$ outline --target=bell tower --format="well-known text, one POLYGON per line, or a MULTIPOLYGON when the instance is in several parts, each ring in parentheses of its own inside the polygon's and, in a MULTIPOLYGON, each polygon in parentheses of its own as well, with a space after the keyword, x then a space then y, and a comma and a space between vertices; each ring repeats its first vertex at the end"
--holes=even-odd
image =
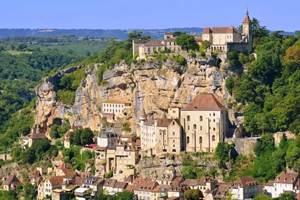
POLYGON ((249 42, 251 38, 251 18, 250 20, 248 9, 246 13, 246 14, 243 20, 242 29, 242 33, 243 37, 246 42, 249 42))

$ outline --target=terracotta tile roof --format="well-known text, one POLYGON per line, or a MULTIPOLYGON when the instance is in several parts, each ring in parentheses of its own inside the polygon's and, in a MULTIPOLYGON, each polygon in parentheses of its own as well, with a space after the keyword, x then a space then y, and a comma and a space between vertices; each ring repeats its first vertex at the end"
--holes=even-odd
POLYGON ((234 183, 235 185, 244 186, 258 185, 257 181, 252 177, 240 177, 242 178, 238 178, 240 179, 234 183))
POLYGON ((274 181, 276 183, 282 183, 291 184, 295 184, 299 177, 299 174, 297 172, 291 171, 284 171, 282 172, 278 175, 274 181))
POLYGON ((117 188, 125 189, 128 183, 122 182, 117 182, 119 181, 116 182, 114 187, 117 188))
POLYGON ((67 168, 61 168, 61 169, 63 172, 66 178, 74 178, 76 176, 76 172, 71 169, 67 168))
POLYGON ((164 45, 161 40, 151 40, 147 42, 143 45, 146 46, 164 46, 164 45))
POLYGON ((195 97, 190 103, 185 106, 182 110, 187 111, 191 111, 195 110, 200 111, 221 111, 225 109, 225 108, 215 95, 211 93, 202 93, 195 97))
POLYGON ((53 188, 54 185, 55 186, 61 186, 63 184, 64 176, 54 176, 49 179, 49 180, 53 188))
POLYGON ((215 194, 215 198, 221 199, 226 197, 229 191, 232 186, 232 184, 230 183, 220 183, 217 185, 217 189, 215 194))
POLYGON ((157 182, 150 180, 152 179, 146 178, 138 177, 140 178, 135 179, 133 183, 134 186, 134 190, 151 191, 156 191, 158 186, 159 186, 157 182))
POLYGON ((210 27, 204 28, 203 33, 207 34, 210 33, 235 33, 238 31, 232 26, 228 27, 210 27))

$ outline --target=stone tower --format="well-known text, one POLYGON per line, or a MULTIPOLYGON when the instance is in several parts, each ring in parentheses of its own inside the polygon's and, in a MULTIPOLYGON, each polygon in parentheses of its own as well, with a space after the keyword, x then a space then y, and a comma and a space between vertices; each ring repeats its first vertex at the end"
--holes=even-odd
POLYGON ((246 14, 243 20, 242 29, 242 37, 243 41, 248 43, 249 49, 247 50, 251 51, 252 45, 252 41, 251 24, 251 18, 250 20, 248 9, 246 13, 246 14))

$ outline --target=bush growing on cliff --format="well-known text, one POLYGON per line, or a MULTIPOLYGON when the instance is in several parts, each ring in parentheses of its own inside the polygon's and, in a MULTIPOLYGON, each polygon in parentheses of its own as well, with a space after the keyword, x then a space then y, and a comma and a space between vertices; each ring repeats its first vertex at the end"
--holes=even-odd
POLYGON ((92 130, 88 128, 84 128, 86 129, 79 129, 77 130, 72 134, 70 139, 71 143, 71 144, 84 146, 84 145, 93 143, 93 139, 94 135, 92 130))
POLYGON ((53 126, 52 124, 50 134, 51 138, 60 138, 70 129, 70 125, 68 120, 63 120, 63 121, 60 119, 62 122, 58 123, 53 123, 53 126))

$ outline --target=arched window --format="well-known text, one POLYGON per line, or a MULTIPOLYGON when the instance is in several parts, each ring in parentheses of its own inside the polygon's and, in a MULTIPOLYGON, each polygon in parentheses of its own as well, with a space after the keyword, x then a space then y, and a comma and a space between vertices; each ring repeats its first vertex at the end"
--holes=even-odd
POLYGON ((202 137, 199 137, 199 143, 202 144, 202 137))
POLYGON ((212 135, 212 141, 215 141, 215 135, 212 135))
POLYGON ((187 117, 187 121, 190 121, 190 116, 188 115, 187 117))
POLYGON ((187 139, 187 145, 190 141, 190 138, 188 136, 187 139))

